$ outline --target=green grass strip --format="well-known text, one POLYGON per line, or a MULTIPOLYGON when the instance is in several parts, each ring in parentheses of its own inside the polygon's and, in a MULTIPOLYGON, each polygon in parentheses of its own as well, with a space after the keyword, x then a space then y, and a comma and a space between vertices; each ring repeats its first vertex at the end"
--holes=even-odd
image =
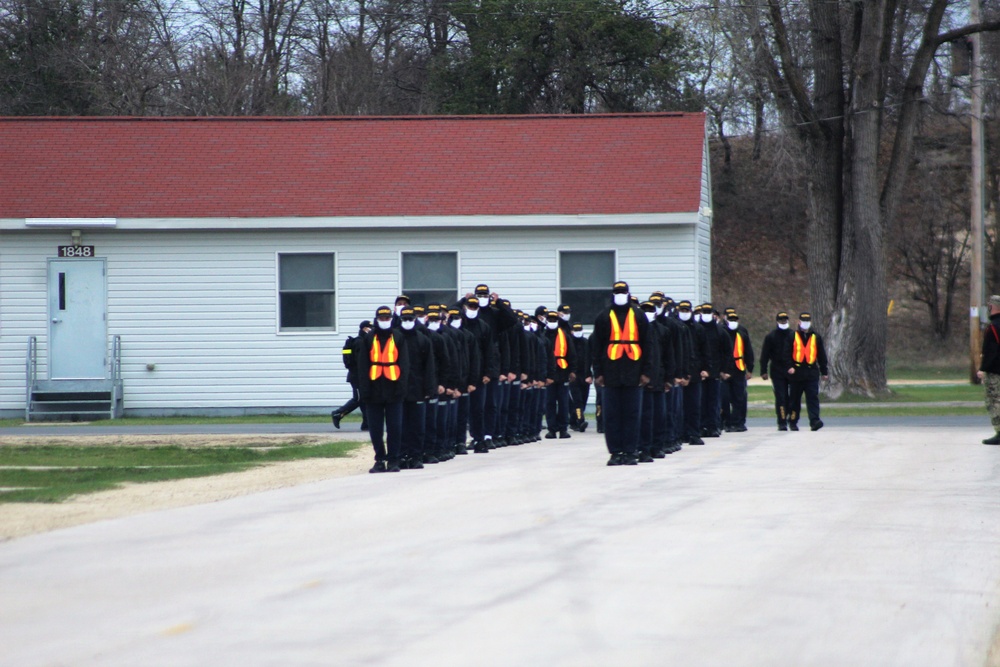
POLYGON ((59 446, 0 446, 0 489, 0 502, 58 502, 75 495, 110 489, 125 483, 138 483, 208 476, 243 471, 264 463, 319 458, 342 458, 365 442, 332 442, 315 445, 291 445, 268 447, 190 447, 168 446, 149 447, 59 446))

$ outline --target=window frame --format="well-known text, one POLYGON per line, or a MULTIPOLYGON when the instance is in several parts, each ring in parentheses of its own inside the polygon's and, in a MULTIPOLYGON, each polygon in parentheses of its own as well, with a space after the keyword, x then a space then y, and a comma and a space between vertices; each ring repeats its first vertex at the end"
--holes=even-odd
MULTIPOLYGON (((431 254, 449 254, 453 255, 455 259, 454 286, 454 297, 444 302, 450 307, 461 297, 460 288, 461 262, 461 253, 457 250, 422 249, 420 250, 408 249, 399 251, 398 268, 399 266, 398 280, 399 290, 398 294, 412 297, 405 287, 404 282, 405 278, 404 271, 404 255, 431 254)), ((412 301, 414 305, 421 305, 425 306, 429 304, 420 304, 419 301, 412 301)))
MULTIPOLYGON (((606 290, 607 298, 610 304, 611 287, 619 278, 618 248, 565 248, 556 250, 556 296, 558 304, 569 303, 569 299, 563 301, 563 290, 578 290, 582 291, 602 289, 606 290), (562 261, 564 254, 582 254, 584 253, 596 253, 611 254, 613 275, 611 281, 601 287, 583 288, 563 287, 563 268, 562 261)), ((594 322, 581 320, 574 313, 571 322, 579 322, 587 329, 592 328, 594 322)))
MULTIPOLYGON (((338 326, 340 309, 339 302, 339 257, 337 252, 333 250, 303 250, 298 249, 289 251, 276 251, 274 264, 275 276, 275 327, 276 335, 293 335, 297 336, 308 335, 329 335, 338 333, 338 326), (281 300, 283 292, 281 288, 281 257, 296 255, 327 255, 333 258, 333 310, 332 325, 328 328, 309 327, 283 328, 281 324, 282 313, 281 306, 281 300)), ((315 290, 314 293, 320 292, 324 293, 328 290, 315 290)), ((288 292, 303 292, 300 290, 288 290, 288 292)))

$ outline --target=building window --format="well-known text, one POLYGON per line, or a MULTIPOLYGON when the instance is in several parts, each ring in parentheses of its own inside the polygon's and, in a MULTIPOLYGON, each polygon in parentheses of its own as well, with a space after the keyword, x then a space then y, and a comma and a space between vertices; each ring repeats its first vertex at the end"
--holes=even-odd
POLYGON ((335 259, 333 253, 313 254, 279 254, 279 330, 284 331, 329 330, 335 329, 335 259))
POLYGON ((433 303, 442 303, 450 306, 458 300, 458 258, 456 252, 403 252, 402 257, 402 293, 409 297, 413 305, 427 305, 433 303))
POLYGON ((610 304, 611 287, 615 281, 616 271, 615 251, 561 251, 560 256, 560 302, 570 305, 572 312, 572 321, 592 325, 598 314, 610 304))

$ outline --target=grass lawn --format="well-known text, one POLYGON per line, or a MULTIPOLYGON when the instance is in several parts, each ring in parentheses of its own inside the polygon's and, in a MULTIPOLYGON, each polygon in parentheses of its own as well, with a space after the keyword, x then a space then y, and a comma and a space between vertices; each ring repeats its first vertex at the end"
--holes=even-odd
POLYGON ((138 483, 207 476, 242 471, 265 463, 315 458, 343 457, 364 443, 358 442, 336 442, 313 445, 295 445, 259 447, 186 447, 172 446, 150 447, 118 446, 0 446, 0 502, 59 502, 71 496, 114 488, 124 483, 138 483))
MULTIPOLYGON (((984 387, 965 383, 947 384, 915 384, 895 385, 891 387, 892 392, 889 396, 873 399, 861 396, 844 394, 836 402, 826 398, 822 399, 824 403, 857 403, 880 404, 890 406, 894 403, 925 402, 983 401, 984 387)), ((752 402, 773 402, 773 394, 770 384, 765 385, 753 385, 748 388, 748 400, 752 402)))

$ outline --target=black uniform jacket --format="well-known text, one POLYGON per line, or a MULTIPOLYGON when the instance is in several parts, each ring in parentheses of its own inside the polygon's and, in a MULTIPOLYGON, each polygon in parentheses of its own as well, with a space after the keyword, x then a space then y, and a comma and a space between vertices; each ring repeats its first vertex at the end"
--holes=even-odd
POLYGON ((687 376, 691 382, 702 382, 701 371, 709 371, 708 364, 707 342, 704 328, 701 323, 696 322, 692 319, 685 322, 678 318, 688 336, 687 355, 687 376))
POLYGON ((596 319, 593 332, 590 339, 592 364, 594 377, 602 377, 605 387, 638 387, 641 383, 640 376, 650 377, 653 361, 647 351, 650 341, 650 325, 642 311, 633 305, 624 306, 611 306, 600 314, 596 319), (610 314, 614 312, 624 335, 627 317, 630 310, 634 315, 636 324, 638 341, 641 353, 638 360, 633 360, 626 353, 616 360, 609 359, 608 346, 611 339, 611 321, 610 314))
POLYGON ((409 364, 408 347, 401 330, 382 330, 372 330, 362 341, 356 362, 358 385, 361 400, 367 403, 391 403, 403 401, 410 371, 409 364), (397 363, 400 370, 400 378, 394 381, 387 378, 384 373, 374 380, 371 379, 371 353, 375 339, 379 340, 380 348, 385 349, 391 336, 394 340, 398 355, 397 363))
POLYGON ((406 343, 410 371, 407 378, 404 400, 408 402, 414 402, 426 400, 437 395, 436 389, 438 385, 436 377, 436 367, 432 341, 427 334, 415 327, 409 331, 400 329, 406 343))
POLYGON ((994 374, 1000 374, 1000 314, 990 317, 990 323, 985 329, 983 333, 982 352, 982 357, 979 369, 984 372, 994 374))
POLYGON ((790 329, 780 329, 776 328, 766 335, 761 348, 760 367, 762 374, 769 373, 772 377, 783 378, 787 379, 788 366, 784 359, 784 351, 787 340, 793 333, 790 329))
POLYGON ((431 340, 434 356, 437 384, 448 389, 458 389, 460 380, 458 355, 455 349, 455 341, 439 328, 437 331, 417 326, 431 340))
POLYGON ((664 315, 657 317, 656 322, 665 327, 668 333, 671 348, 672 362, 672 375, 666 379, 672 383, 674 379, 682 379, 689 376, 688 363, 691 353, 690 335, 684 325, 677 318, 664 315))
POLYGON ((812 331, 806 332, 794 331, 786 340, 784 350, 784 360, 788 369, 795 367, 795 373, 788 376, 789 382, 801 382, 815 380, 822 376, 828 375, 827 358, 822 338, 816 333, 812 331), (804 345, 808 345, 810 337, 815 337, 817 350, 816 363, 810 364, 805 361, 801 363, 794 362, 793 357, 794 342, 796 337, 796 333, 800 336, 804 345))
POLYGON ((716 321, 699 323, 705 332, 706 344, 707 369, 710 379, 718 379, 720 373, 732 374, 734 368, 732 354, 732 340, 728 334, 728 330, 716 321))
POLYGON ((591 366, 592 362, 589 341, 587 337, 582 336, 578 338, 574 337, 571 339, 576 349, 576 359, 577 363, 575 371, 577 383, 584 383, 586 379, 592 377, 592 373, 591 366))

